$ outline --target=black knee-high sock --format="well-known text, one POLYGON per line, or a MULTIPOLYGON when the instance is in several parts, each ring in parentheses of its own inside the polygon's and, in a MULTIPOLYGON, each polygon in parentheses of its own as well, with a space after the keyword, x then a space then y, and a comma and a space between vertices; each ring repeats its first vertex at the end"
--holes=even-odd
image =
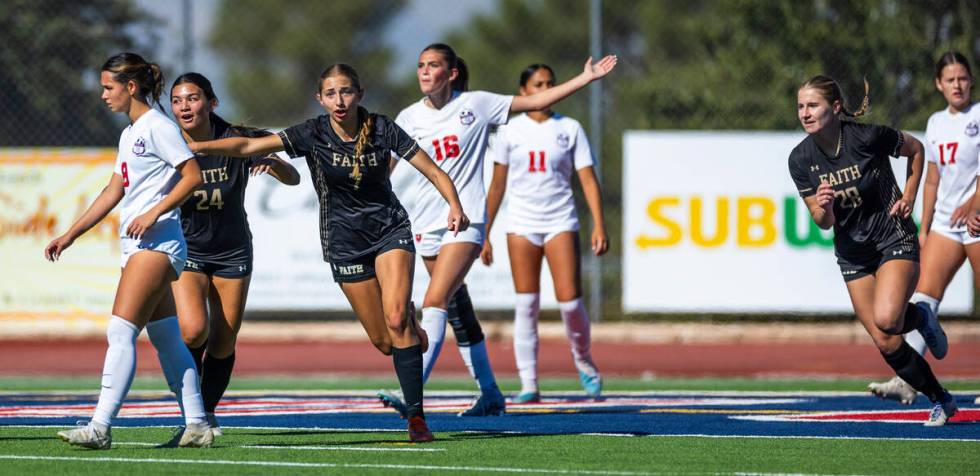
POLYGON ((222 359, 214 357, 209 352, 203 361, 203 370, 202 374, 201 391, 205 412, 213 413, 229 384, 235 361, 235 354, 234 352, 227 357, 222 359))
POLYGON ((916 329, 919 327, 925 318, 923 310, 918 306, 912 303, 907 303, 903 320, 903 326, 900 333, 904 334, 916 329))
POLYGON ((422 352, 420 344, 406 348, 392 348, 392 354, 395 371, 401 387, 407 409, 407 417, 424 416, 423 407, 422 352))
POLYGON ((458 345, 463 346, 469 346, 478 344, 484 340, 484 335, 479 322, 476 317, 474 308, 465 283, 459 287, 450 300, 447 311, 447 320, 453 329, 458 345))
POLYGON ((889 354, 881 353, 885 360, 903 380, 934 402, 938 400, 945 390, 939 383, 926 360, 911 348, 903 339, 901 345, 895 352, 889 354))
POLYGON ((198 374, 201 376, 202 372, 202 363, 207 345, 207 340, 201 346, 197 347, 193 347, 187 346, 194 360, 198 374))

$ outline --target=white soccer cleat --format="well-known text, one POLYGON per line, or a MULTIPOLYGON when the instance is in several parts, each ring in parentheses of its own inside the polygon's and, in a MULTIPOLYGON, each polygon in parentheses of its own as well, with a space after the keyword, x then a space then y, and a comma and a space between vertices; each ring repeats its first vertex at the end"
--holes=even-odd
POLYGON ((178 446, 183 447, 208 448, 213 444, 214 434, 209 424, 206 422, 204 423, 196 423, 187 425, 182 431, 178 446))
POLYGON ((212 412, 205 412, 207 422, 211 429, 212 433, 214 437, 219 437, 223 436, 223 432, 220 427, 217 421, 215 414, 212 412))
POLYGON ((111 428, 107 427, 103 429, 98 425, 89 423, 87 425, 78 427, 74 429, 61 431, 56 434, 63 440, 72 445, 99 450, 111 449, 111 428))
POLYGON ((896 376, 885 382, 877 383, 873 382, 868 385, 868 390, 874 395, 883 399, 897 401, 905 405, 909 405, 913 404, 919 394, 914 388, 899 377, 896 376))
POLYGON ((933 407, 930 413, 928 419, 923 426, 932 427, 944 426, 950 418, 951 418, 957 413, 958 409, 956 405, 955 400, 950 393, 944 391, 939 400, 933 403, 933 407))

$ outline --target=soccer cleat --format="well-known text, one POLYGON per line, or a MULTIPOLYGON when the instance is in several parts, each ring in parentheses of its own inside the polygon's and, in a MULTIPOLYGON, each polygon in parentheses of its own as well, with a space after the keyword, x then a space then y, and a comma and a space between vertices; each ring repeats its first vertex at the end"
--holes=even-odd
POLYGON ((945 333, 939 322, 938 318, 925 303, 915 303, 925 315, 921 324, 917 329, 924 339, 930 351, 936 359, 942 360, 946 355, 948 350, 948 341, 945 333))
POLYGON ((73 429, 58 432, 57 435, 64 441, 72 445, 99 450, 111 449, 111 428, 107 427, 103 429, 98 425, 90 423, 73 429))
POLYGON ((207 422, 211 429, 212 433, 214 437, 218 437, 223 436, 223 432, 220 427, 217 421, 215 414, 212 412, 205 412, 207 422))
POLYGON ((900 377, 896 376, 888 381, 879 383, 873 382, 868 385, 868 390, 874 395, 882 399, 898 401, 902 404, 907 405, 913 404, 917 397, 918 392, 900 377))
POLYGON ((408 419, 408 423, 409 441, 415 443, 422 443, 434 441, 434 437, 429 429, 424 418, 420 416, 415 416, 408 419))
POLYGON ((924 426, 932 427, 936 427, 945 425, 949 419, 953 417, 958 411, 954 398, 948 392, 944 391, 939 400, 933 403, 933 407, 924 426))
POLYGON ((540 393, 537 391, 529 391, 527 392, 522 392, 513 398, 511 399, 511 403, 519 404, 530 403, 537 403, 541 401, 540 393))
POLYGON ((459 413, 458 416, 463 417, 502 416, 506 410, 506 402, 504 397, 500 390, 495 387, 491 391, 482 393, 480 397, 475 401, 471 408, 459 413))
POLYGON ((208 423, 195 423, 189 424, 182 430, 178 445, 180 447, 186 447, 205 448, 210 447, 213 443, 214 435, 212 429, 208 423))
POLYGON ((393 392, 385 390, 379 390, 376 395, 377 397, 384 407, 390 407, 399 413, 402 419, 407 419, 407 406, 402 399, 393 392))
POLYGON ((602 382, 601 377, 597 372, 593 377, 579 370, 579 375, 580 381, 588 397, 595 399, 601 395, 602 387, 602 382))

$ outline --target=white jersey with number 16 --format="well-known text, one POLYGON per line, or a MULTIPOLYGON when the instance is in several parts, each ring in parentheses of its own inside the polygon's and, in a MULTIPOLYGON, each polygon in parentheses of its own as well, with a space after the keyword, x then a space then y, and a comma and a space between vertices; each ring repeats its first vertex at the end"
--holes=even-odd
MULTIPOLYGON (((396 123, 410 135, 452 179, 457 189, 464 212, 473 223, 485 223, 486 203, 483 175, 483 161, 487 150, 490 125, 506 124, 513 97, 480 91, 468 92, 454 92, 451 100, 439 110, 427 105, 424 99, 404 109, 396 119, 396 123)), ((448 205, 438 191, 420 173, 413 184, 417 195, 414 203, 406 201, 405 206, 409 210, 414 233, 427 233, 447 227, 448 205)))

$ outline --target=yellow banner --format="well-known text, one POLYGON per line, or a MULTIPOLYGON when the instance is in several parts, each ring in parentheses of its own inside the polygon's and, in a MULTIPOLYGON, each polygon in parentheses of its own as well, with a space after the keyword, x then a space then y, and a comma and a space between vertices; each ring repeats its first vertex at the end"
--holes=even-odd
POLYGON ((119 262, 118 214, 114 212, 80 238, 53 264, 43 258, 44 247, 55 237, 65 232, 109 182, 116 153, 115 149, 1 149, 0 154, 0 259, 3 271, 0 275, 0 319, 86 319, 109 316, 120 271, 119 262))

